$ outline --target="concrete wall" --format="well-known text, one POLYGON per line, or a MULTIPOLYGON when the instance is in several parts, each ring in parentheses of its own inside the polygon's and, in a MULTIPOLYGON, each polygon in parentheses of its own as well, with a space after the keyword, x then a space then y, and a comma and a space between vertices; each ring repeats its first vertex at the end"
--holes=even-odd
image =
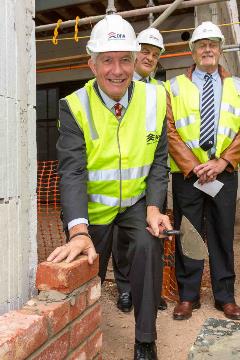
POLYGON ((35 66, 34 11, 34 0, 1 0, 0 13, 0 39, 1 44, 0 59, 0 189, 0 236, 1 252, 0 271, 1 275, 0 288, 0 313, 19 307, 31 296, 34 291, 35 269, 37 261, 36 246, 36 146, 35 93, 35 66))

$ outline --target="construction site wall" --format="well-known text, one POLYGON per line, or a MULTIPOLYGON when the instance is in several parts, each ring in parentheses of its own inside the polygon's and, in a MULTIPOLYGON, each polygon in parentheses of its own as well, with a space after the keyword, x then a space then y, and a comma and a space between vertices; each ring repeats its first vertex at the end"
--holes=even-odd
POLYGON ((0 288, 0 313, 20 307, 34 292, 35 275, 37 260, 36 231, 37 226, 36 211, 36 147, 35 82, 35 31, 34 14, 35 0, 16 1, 12 0, 1 0, 0 13, 0 37, 1 41, 0 62, 0 193, 0 234, 1 252, 0 271, 1 275, 0 288))

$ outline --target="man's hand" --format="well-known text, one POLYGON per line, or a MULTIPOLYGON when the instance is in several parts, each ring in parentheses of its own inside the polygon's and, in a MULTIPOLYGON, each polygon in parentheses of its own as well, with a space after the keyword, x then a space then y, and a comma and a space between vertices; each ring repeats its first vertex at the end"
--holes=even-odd
MULTIPOLYGON (((172 230, 172 227, 168 216, 160 213, 158 207, 154 206, 148 206, 147 209, 147 220, 146 218, 148 225, 147 230, 154 236, 161 238, 165 238, 167 236, 165 235, 161 235, 162 231, 166 229, 167 230, 172 230)), ((171 237, 168 238, 171 239, 171 237)))
POLYGON ((75 259, 78 255, 83 254, 87 255, 88 257, 88 262, 91 266, 97 257, 97 252, 96 254, 95 248, 90 238, 84 235, 80 235, 75 237, 71 241, 64 245, 56 248, 49 256, 46 260, 51 262, 56 263, 60 262, 66 259, 65 262, 69 263, 75 259))
POLYGON ((227 167, 228 163, 227 161, 221 158, 217 159, 214 159, 210 160, 203 164, 201 164, 195 167, 193 171, 199 178, 199 183, 202 184, 213 181, 215 180, 218 174, 222 173, 225 169, 227 167))

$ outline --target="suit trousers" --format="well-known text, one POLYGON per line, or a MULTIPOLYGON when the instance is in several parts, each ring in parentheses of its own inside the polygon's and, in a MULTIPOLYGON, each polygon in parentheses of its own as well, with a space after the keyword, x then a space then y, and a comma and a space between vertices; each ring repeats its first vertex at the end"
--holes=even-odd
POLYGON ((108 263, 112 250, 114 228, 116 227, 120 238, 125 240, 128 244, 126 257, 129 265, 129 271, 128 275, 130 283, 134 308, 135 322, 135 335, 137 340, 143 342, 153 342, 156 338, 156 322, 162 279, 162 271, 160 271, 162 264, 162 247, 160 239, 152 236, 146 229, 146 204, 145 199, 142 199, 134 205, 126 209, 123 213, 119 213, 111 224, 103 225, 89 225, 89 231, 96 249, 100 257, 100 263, 99 274, 103 283, 106 274, 108 263))
MULTIPOLYGON (((115 226, 113 239, 112 256, 112 261, 115 279, 118 290, 120 294, 124 292, 131 292, 130 282, 128 276, 129 278, 130 265, 128 262, 127 256, 129 241, 125 236, 121 236, 121 232, 120 234, 115 226)), ((167 196, 166 198, 163 207, 162 213, 166 213, 167 205, 167 196)), ((163 240, 161 240, 162 246, 163 248, 163 240)), ((161 271, 161 267, 159 267, 159 271, 161 271)))
MULTIPOLYGON (((185 179, 182 173, 175 173, 172 175, 173 197, 173 207, 175 228, 179 229, 183 215, 187 217, 192 224, 202 236, 206 235, 209 254, 209 262, 212 288, 215 301, 224 304, 234 301, 234 284, 235 280, 233 247, 234 231, 238 177, 237 172, 230 173, 226 171, 218 175, 217 179, 225 184, 214 198, 197 189, 193 185, 198 178, 195 176, 185 179)), ((180 298, 181 301, 194 301, 199 299, 201 282, 204 264, 204 260, 193 260, 183 255, 179 237, 176 240, 176 252, 175 256, 176 274, 180 298)))

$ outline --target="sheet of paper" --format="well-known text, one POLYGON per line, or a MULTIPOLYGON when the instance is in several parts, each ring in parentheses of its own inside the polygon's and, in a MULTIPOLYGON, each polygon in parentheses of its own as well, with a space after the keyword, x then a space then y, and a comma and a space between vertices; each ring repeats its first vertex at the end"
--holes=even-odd
POLYGON ((197 180, 193 185, 200 190, 213 197, 215 197, 220 190, 224 184, 221 182, 217 180, 211 181, 213 182, 205 183, 202 186, 197 180))

